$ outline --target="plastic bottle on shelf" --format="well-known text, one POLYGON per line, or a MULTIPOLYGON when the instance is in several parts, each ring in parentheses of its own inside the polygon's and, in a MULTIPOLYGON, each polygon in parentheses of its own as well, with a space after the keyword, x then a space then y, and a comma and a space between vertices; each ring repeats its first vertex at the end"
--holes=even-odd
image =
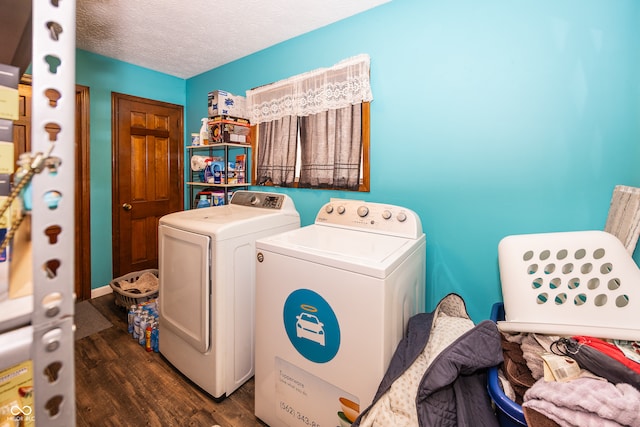
POLYGON ((200 145, 208 145, 209 136, 208 135, 208 119, 206 118, 202 118, 201 121, 202 122, 200 130, 200 145))
POLYGON ((134 317, 134 329, 133 334, 132 334, 134 339, 139 339, 140 333, 140 318, 142 315, 142 309, 138 307, 135 312, 134 317))
POLYGON ((206 194, 202 194, 200 195, 200 199, 198 202, 196 207, 199 208, 210 207, 211 205, 208 199, 206 194))

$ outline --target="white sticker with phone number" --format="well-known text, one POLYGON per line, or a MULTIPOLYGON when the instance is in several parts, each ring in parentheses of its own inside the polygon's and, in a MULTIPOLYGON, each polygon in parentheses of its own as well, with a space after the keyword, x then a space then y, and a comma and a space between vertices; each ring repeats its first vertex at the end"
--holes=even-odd
POLYGON ((276 396, 275 403, 277 416, 289 427, 335 427, 341 425, 341 418, 345 416, 341 409, 340 399, 348 399, 353 402, 360 403, 356 397, 312 374, 276 356, 276 396))

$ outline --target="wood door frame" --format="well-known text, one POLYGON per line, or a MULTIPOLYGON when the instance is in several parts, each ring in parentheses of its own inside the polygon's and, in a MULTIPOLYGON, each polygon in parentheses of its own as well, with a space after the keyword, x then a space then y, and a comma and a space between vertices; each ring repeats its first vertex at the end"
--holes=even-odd
POLYGON ((91 239, 90 216, 90 108, 89 87, 76 84, 76 135, 77 147, 76 151, 75 218, 75 282, 76 296, 79 301, 91 298, 91 239))
MULTIPOLYGON (((76 140, 75 161, 76 165, 75 176, 75 184, 74 233, 75 237, 74 248, 74 290, 77 300, 80 301, 91 298, 91 241, 90 218, 90 113, 90 87, 75 84, 75 94, 76 110, 75 136, 76 140)), ((32 86, 32 75, 23 75, 20 81, 21 84, 32 86)))

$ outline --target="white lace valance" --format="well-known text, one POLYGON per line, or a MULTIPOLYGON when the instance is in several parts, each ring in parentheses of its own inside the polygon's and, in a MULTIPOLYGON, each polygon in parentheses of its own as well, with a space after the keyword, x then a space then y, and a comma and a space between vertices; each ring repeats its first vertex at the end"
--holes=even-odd
POLYGON ((363 54, 342 61, 332 67, 318 69, 250 90, 246 92, 247 109, 251 123, 256 124, 269 121, 277 120, 285 116, 306 116, 333 109, 337 109, 352 105, 373 100, 369 81, 370 59, 368 55, 363 54))

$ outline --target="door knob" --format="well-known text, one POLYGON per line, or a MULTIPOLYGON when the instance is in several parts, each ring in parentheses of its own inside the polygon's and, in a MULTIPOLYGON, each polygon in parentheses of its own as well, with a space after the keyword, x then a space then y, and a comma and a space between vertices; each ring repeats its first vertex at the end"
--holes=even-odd
POLYGON ((122 208, 126 211, 130 211, 132 209, 132 205, 128 203, 123 203, 122 208))

